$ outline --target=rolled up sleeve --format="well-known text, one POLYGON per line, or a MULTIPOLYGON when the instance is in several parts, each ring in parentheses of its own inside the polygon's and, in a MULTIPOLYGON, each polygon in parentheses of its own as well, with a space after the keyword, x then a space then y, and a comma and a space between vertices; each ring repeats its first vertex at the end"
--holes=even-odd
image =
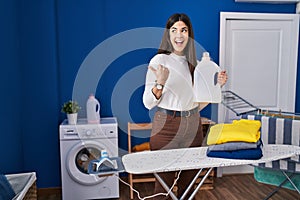
POLYGON ((152 88, 154 87, 155 83, 155 75, 152 71, 148 69, 146 77, 145 87, 143 95, 143 102, 145 107, 149 110, 158 105, 157 104, 159 103, 160 99, 156 99, 155 95, 152 92, 152 88))

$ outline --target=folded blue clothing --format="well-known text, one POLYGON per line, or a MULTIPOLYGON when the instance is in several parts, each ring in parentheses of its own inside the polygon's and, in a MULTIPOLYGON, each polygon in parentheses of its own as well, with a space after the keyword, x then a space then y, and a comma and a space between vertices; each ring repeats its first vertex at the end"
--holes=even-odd
POLYGON ((15 193, 11 185, 7 179, 5 175, 1 174, 0 175, 0 200, 9 200, 13 199, 16 194, 15 193))
POLYGON ((231 151, 211 151, 207 150, 207 156, 210 157, 224 158, 235 159, 246 159, 255 160, 259 159, 263 156, 262 154, 262 150, 260 146, 254 149, 246 149, 231 151))
POLYGON ((245 149, 252 149, 257 148, 261 143, 259 139, 256 143, 242 142, 229 142, 221 144, 211 145, 208 146, 208 149, 211 151, 231 151, 245 149))

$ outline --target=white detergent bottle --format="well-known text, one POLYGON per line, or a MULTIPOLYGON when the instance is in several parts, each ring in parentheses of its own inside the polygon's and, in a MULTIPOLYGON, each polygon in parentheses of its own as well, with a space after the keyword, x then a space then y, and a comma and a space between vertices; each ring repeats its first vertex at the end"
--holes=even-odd
POLYGON ((87 116, 87 122, 90 124, 96 124, 100 123, 100 104, 98 100, 97 100, 93 94, 91 94, 88 99, 86 104, 87 116))
POLYGON ((221 70, 219 66, 211 60, 208 52, 204 52, 201 60, 197 65, 194 72, 194 88, 195 102, 217 103, 221 103, 221 87, 217 80, 218 74, 221 70))

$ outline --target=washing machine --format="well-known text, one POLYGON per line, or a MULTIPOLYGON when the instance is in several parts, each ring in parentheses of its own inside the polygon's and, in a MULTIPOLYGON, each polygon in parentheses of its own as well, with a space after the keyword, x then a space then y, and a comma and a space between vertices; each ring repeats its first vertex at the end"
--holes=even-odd
POLYGON ((104 199, 119 198, 119 182, 117 173, 111 176, 102 177, 92 174, 88 174, 88 165, 91 160, 99 159, 102 150, 106 150, 109 157, 118 157, 118 134, 117 129, 118 127, 116 118, 112 117, 110 118, 103 118, 100 120, 100 124, 88 124, 86 119, 78 119, 77 125, 69 125, 65 119, 60 126, 60 146, 61 166, 62 194, 63 200, 75 200, 98 199, 104 199))

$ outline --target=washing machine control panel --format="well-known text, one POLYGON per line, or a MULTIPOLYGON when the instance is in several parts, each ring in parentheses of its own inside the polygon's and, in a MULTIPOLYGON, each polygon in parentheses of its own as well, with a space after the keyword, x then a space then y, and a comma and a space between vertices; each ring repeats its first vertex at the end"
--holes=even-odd
POLYGON ((111 127, 104 127, 98 126, 96 127, 78 127, 77 129, 78 135, 82 138, 106 138, 117 137, 117 132, 115 128, 111 127))
POLYGON ((81 139, 102 138, 117 138, 118 136, 117 127, 118 127, 117 123, 112 123, 110 120, 109 123, 91 124, 81 123, 74 125, 64 125, 60 126, 60 139, 76 139, 80 138, 81 139))

